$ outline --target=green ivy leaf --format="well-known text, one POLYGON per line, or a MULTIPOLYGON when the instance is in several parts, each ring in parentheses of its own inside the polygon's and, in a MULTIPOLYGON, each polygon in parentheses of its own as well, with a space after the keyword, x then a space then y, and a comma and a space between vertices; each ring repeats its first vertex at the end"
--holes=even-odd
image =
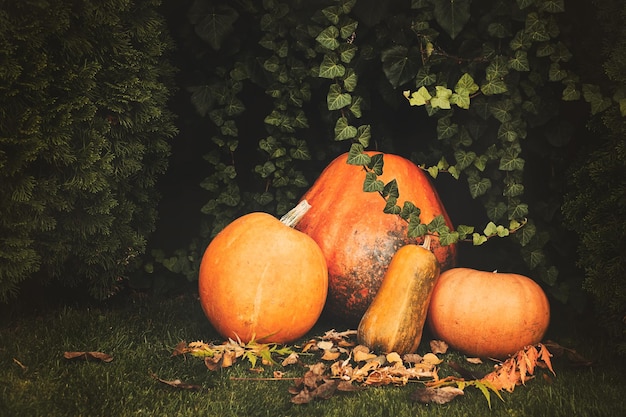
POLYGON ((520 203, 509 209, 509 218, 512 219, 517 219, 526 217, 528 214, 528 205, 524 203, 520 203))
POLYGON ((501 123, 509 122, 512 118, 511 112, 515 109, 515 105, 511 99, 495 100, 489 108, 490 113, 501 123))
POLYGON ((566 78, 568 74, 566 70, 563 70, 557 62, 553 62, 550 66, 548 74, 549 81, 560 81, 566 78))
POLYGON ((342 87, 337 84, 331 84, 329 91, 327 95, 327 104, 328 110, 338 110, 347 106, 351 104, 352 98, 349 93, 342 93, 342 87))
POLYGON ((355 137, 355 141, 356 139, 360 144, 364 146, 365 148, 369 146, 369 144, 371 137, 371 128, 369 124, 365 124, 367 125, 362 125, 357 128, 357 133, 355 137))
POLYGON ((488 204, 486 207, 486 211, 488 218, 492 221, 497 221, 503 217, 507 210, 507 209, 506 205, 502 202, 500 202, 496 204, 488 204))
POLYGON ((411 215, 409 221, 407 232, 408 237, 413 238, 424 236, 428 231, 427 225, 420 222, 419 215, 411 215))
POLYGON ((459 233, 456 231, 451 232, 444 230, 443 230, 439 232, 439 243, 443 246, 445 246, 457 243, 459 240, 459 233))
POLYGON ((528 221, 524 227, 516 232, 515 235, 519 242, 522 247, 526 246, 532 239, 536 233, 536 228, 534 224, 528 221))
POLYGON ((431 99, 430 103, 433 108, 451 109, 450 101, 450 97, 452 96, 452 90, 446 88, 442 86, 436 86, 436 96, 431 99))
POLYGON ((363 185, 363 192, 380 192, 384 189, 384 185, 383 181, 377 179, 377 175, 372 172, 367 172, 365 178, 363 185))
POLYGON ((456 123, 452 123, 451 117, 442 117, 437 122, 437 137, 439 140, 451 138, 458 133, 458 126, 456 123))
POLYGON ((420 212, 421 212, 419 208, 409 201, 405 201, 402 208, 400 215, 403 219, 408 220, 413 215, 420 217, 419 216, 420 212))
POLYGON ((527 250, 523 251, 523 256, 526 262, 531 269, 533 269, 540 265, 545 259, 545 255, 541 249, 535 249, 533 250, 527 250))
POLYGON ((369 164, 371 160, 370 156, 364 153, 364 146, 358 143, 353 143, 350 148, 348 154, 347 163, 351 165, 358 165, 365 166, 369 164))
POLYGON ((337 25, 339 22, 341 11, 339 7, 337 6, 330 6, 323 9, 322 10, 323 15, 334 25, 337 25))
POLYGON ((348 70, 347 68, 345 75, 343 79, 343 86, 345 90, 349 92, 353 92, 357 85, 358 77, 356 73, 355 73, 353 69, 349 68, 348 70))
POLYGON ((431 232, 436 233, 440 233, 443 231, 449 231, 449 229, 443 216, 444 215, 437 215, 428 225, 428 230, 431 232))
POLYGON ((491 188, 491 180, 487 178, 481 178, 477 176, 476 177, 468 177, 469 190, 471 195, 474 199, 480 196, 486 194, 487 190, 491 188))
POLYGON ((454 40, 469 20, 470 16, 470 0, 439 0, 434 2, 434 15, 437 22, 446 32, 454 40))
POLYGON ((397 200, 397 198, 393 197, 388 199, 384 208, 383 207, 383 212, 387 214, 392 214, 396 215, 400 213, 401 212, 401 208, 396 204, 397 200))
POLYGON ((475 161, 476 157, 476 153, 472 151, 467 152, 460 149, 456 151, 455 150, 454 155, 455 159, 457 162, 456 166, 458 170, 463 170, 469 166, 475 161))
POLYGON ((500 160, 499 169, 503 171, 508 171, 523 170, 525 161, 515 153, 513 154, 504 154, 500 160))
POLYGON ((334 79, 335 78, 344 76, 346 70, 344 66, 340 64, 336 55, 334 54, 325 54, 319 69, 319 77, 322 78, 334 79))
POLYGON ((495 235, 496 235, 497 231, 497 227, 495 223, 493 222, 489 222, 486 226, 483 231, 484 235, 485 235, 488 237, 495 235))
POLYGON ((355 33, 358 26, 358 21, 356 21, 352 19, 346 19, 343 23, 340 28, 340 34, 341 38, 346 39, 348 39, 354 33, 355 33))
POLYGON ((342 43, 337 50, 337 51, 342 62, 347 63, 345 64, 350 63, 356 54, 357 50, 357 48, 355 45, 346 43, 342 43))
POLYGON ((600 90, 599 86, 595 85, 587 84, 583 84, 582 89, 584 100, 591 104, 591 110, 592 114, 596 114, 605 110, 611 105, 611 100, 603 96, 600 90))
POLYGON ((457 226, 456 231, 457 231, 459 235, 459 239, 464 239, 469 235, 473 234, 474 230, 473 226, 462 225, 462 224, 457 226))
POLYGON ((357 133, 357 128, 348 124, 348 119, 345 117, 340 117, 337 121, 334 129, 335 137, 335 141, 341 141, 354 138, 357 133))
POLYGON ((397 199, 399 196, 399 191, 397 181, 396 179, 393 179, 387 183, 384 187, 382 191, 382 194, 383 198, 388 198, 386 197, 397 199))
POLYGON ((337 38, 339 35, 339 30, 334 26, 329 26, 322 31, 316 38, 317 42, 324 47, 330 50, 334 50, 338 48, 340 44, 337 38))
POLYGON ((406 83, 414 78, 421 63, 421 57, 419 51, 415 46, 410 48, 400 45, 396 45, 381 52, 381 59, 383 63, 383 70, 388 80, 394 88, 406 83))
POLYGON ((350 112, 357 118, 360 118, 362 115, 361 108, 361 104, 363 100, 360 96, 356 96, 352 98, 352 103, 349 108, 350 112))
POLYGON ((525 29, 526 31, 533 41, 541 42, 550 40, 550 36, 548 31, 546 27, 546 21, 541 18, 538 13, 532 12, 527 15, 525 23, 525 29))
POLYGON ((420 106, 424 105, 432 99, 432 97, 426 88, 423 86, 416 91, 412 93, 408 90, 404 91, 403 94, 409 101, 410 106, 420 106))
POLYGON ((380 153, 372 155, 370 161, 365 165, 377 175, 382 175, 383 171, 384 163, 384 157, 382 153, 380 153))
POLYGON ((488 96, 493 95, 501 94, 507 92, 507 87, 504 81, 499 79, 496 79, 485 82, 481 87, 482 93, 488 96))
POLYGON ((528 59, 527 52, 524 50, 517 50, 514 57, 509 62, 510 68, 516 71, 525 72, 530 71, 530 65, 528 59))
POLYGON ((524 192, 524 186, 518 183, 514 183, 509 185, 504 189, 503 195, 507 197, 514 197, 522 195, 524 192))
POLYGON ((290 148, 290 156, 295 159, 302 160, 311 160, 311 155, 308 148, 306 141, 302 140, 298 140, 296 144, 295 148, 290 148))
POLYGON ((488 239, 487 237, 478 233, 473 233, 472 237, 473 243, 473 245, 477 246, 481 245, 487 241, 488 239))
POLYGON ((475 82, 471 75, 467 73, 464 73, 457 82, 454 88, 455 92, 461 95, 470 95, 474 94, 479 91, 479 86, 475 82))
POLYGON ((420 87, 427 86, 431 85, 436 82, 436 74, 429 73, 427 67, 421 67, 418 72, 415 78, 416 80, 416 87, 420 87))
POLYGON ((229 6, 223 4, 218 7, 206 7, 203 2, 195 1, 192 6, 189 13, 189 19, 194 26, 194 30, 199 37, 210 45, 216 51, 220 49, 223 40, 227 38, 233 30, 233 23, 237 20, 239 16, 236 10, 229 6))

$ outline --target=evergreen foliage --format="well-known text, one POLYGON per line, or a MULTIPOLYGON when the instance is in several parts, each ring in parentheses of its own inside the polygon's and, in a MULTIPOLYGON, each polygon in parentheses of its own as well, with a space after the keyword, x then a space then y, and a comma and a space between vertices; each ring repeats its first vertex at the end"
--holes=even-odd
POLYGON ((597 1, 599 7, 598 20, 603 22, 604 55, 605 87, 614 93, 622 107, 609 109, 592 123, 592 135, 583 151, 583 155, 573 171, 569 181, 570 191, 566 197, 563 209, 569 227, 577 232, 580 237, 578 265, 585 270, 584 286, 597 300, 598 318, 611 332, 619 342, 620 350, 626 355, 626 289, 624 278, 626 274, 626 157, 626 119, 622 116, 626 109, 626 33, 622 22, 626 14, 626 6, 623 2, 614 0, 597 1))
POLYGON ((0 301, 16 295, 20 282, 33 275, 42 282, 57 278, 62 285, 86 284, 95 297, 102 298, 113 292, 118 281, 129 272, 138 254, 144 251, 148 234, 154 230, 158 197, 155 186, 158 176, 166 170, 170 147, 168 141, 176 132, 172 115, 167 109, 173 72, 167 56, 173 45, 157 10, 160 0, 96 0, 22 1, 0 0, 0 197, 0 301))

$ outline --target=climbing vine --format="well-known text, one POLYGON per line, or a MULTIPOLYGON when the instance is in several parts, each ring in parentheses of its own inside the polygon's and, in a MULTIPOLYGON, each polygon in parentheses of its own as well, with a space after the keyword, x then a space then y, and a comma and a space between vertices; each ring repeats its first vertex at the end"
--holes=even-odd
MULTIPOLYGON (((541 212, 555 210, 556 201, 537 205, 528 191, 528 158, 539 158, 537 149, 568 143, 568 129, 560 129, 559 103, 575 100, 586 101, 593 115, 622 102, 620 94, 611 97, 579 77, 560 16, 565 12, 564 0, 468 0, 444 1, 422 0, 380 2, 373 0, 261 1, 241 0, 237 2, 193 0, 187 18, 193 33, 184 40, 183 48, 193 53, 194 79, 186 86, 198 114, 210 121, 204 139, 211 142, 203 159, 209 164, 202 186, 207 193, 203 222, 195 248, 202 247, 228 222, 247 211, 260 210, 281 215, 294 205, 327 160, 342 152, 349 152, 349 163, 364 166, 364 191, 379 192, 387 202, 385 211, 407 219, 411 235, 438 234, 444 245, 466 240, 478 246, 492 237, 507 237, 515 241, 529 271, 563 301, 567 298, 567 285, 558 279, 558 268, 546 253, 554 232, 541 212), (434 178, 444 174, 466 184, 469 195, 484 207, 486 224, 459 225, 452 231, 439 218, 428 224, 419 223, 419 208, 409 203, 397 206, 398 188, 394 181, 384 185, 378 178, 384 166, 384 156, 370 158, 363 152, 368 148, 393 153, 398 148, 434 178)), ((196 254, 190 258, 184 251, 174 257, 186 264, 200 262, 196 254)), ((193 277, 194 267, 185 267, 188 277, 193 277)), ((171 266, 176 261, 162 256, 171 266)))

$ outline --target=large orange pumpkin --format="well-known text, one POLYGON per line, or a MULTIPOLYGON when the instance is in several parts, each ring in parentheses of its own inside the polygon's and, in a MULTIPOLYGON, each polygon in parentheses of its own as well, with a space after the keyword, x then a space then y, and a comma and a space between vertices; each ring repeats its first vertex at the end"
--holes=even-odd
POLYGON ((526 276, 510 273, 487 272, 466 268, 453 268, 441 274, 432 293, 427 319, 428 325, 436 337, 445 341, 452 347, 470 356, 501 358, 518 351, 526 346, 540 342, 549 324, 550 316, 549 302, 542 288, 534 281, 526 276))
MULTIPOLYGON (((330 163, 303 197, 311 203, 312 207, 296 228, 311 236, 318 243, 326 258, 329 271, 329 292, 326 307, 330 315, 345 322, 357 324, 372 301, 380 286, 386 270, 393 256, 400 247, 407 244, 421 244, 423 239, 408 239, 408 223, 398 216, 384 213, 385 201, 378 193, 363 192, 365 174, 363 167, 346 164, 348 154, 342 154, 330 163)), ((428 223, 438 215, 443 215, 448 225, 452 228, 451 222, 437 193, 426 174, 410 160, 391 154, 384 154, 383 174, 378 178, 386 183, 396 178, 399 190, 398 204, 402 206, 405 201, 411 201, 421 209, 420 219, 422 223, 428 223)), ((436 238, 431 242, 431 247, 443 270, 454 266, 456 259, 455 245, 441 246, 436 238)), ((378 152, 367 152, 370 156, 378 152)))
MULTIPOLYGON (((237 339, 246 342, 254 339, 264 343, 285 343, 301 337, 313 327, 321 314, 325 303, 328 286, 327 265, 323 254, 313 239, 288 225, 298 221, 302 213, 290 214, 284 217, 284 223, 267 213, 256 212, 242 216, 228 225, 211 241, 202 258, 199 274, 199 298, 205 314, 213 326, 223 337, 237 339)), ((307 204, 303 202, 297 206, 298 211, 307 204)))

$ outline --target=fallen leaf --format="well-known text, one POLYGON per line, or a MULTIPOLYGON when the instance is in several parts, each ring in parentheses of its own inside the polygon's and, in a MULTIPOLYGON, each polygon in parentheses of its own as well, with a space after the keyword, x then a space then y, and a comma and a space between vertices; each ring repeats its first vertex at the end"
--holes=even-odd
POLYGON ((155 374, 151 372, 150 374, 153 378, 162 383, 169 386, 174 388, 186 390, 197 391, 203 390, 202 386, 194 384, 183 383, 180 379, 170 380, 161 379, 155 374))
POLYGON ((292 352, 291 354, 284 359, 281 363, 282 366, 286 366, 299 363, 299 356, 296 352, 292 352))
POLYGON ((445 387, 435 388, 426 387, 418 389, 412 393, 411 398, 412 400, 423 403, 431 403, 444 404, 449 402, 460 395, 464 395, 464 391, 456 387, 446 386, 445 387))
POLYGON ((341 352, 334 350, 332 350, 328 349, 330 350, 324 350, 324 353, 322 357, 320 358, 323 360, 329 361, 333 361, 337 359, 341 354, 341 352))
POLYGON ((438 357, 433 353, 428 353, 423 356, 423 362, 434 365, 440 364, 444 361, 438 357))
POLYGON ((82 359, 87 360, 92 360, 101 361, 107 363, 113 361, 113 356, 101 352, 93 351, 89 352, 79 351, 65 351, 64 354, 64 358, 70 360, 82 359))
POLYGON ((445 341, 439 340, 431 340, 430 343, 430 348, 432 353, 437 354, 443 354, 447 353, 449 347, 447 343, 445 341))
POLYGON ((481 359, 477 357, 472 357, 470 358, 466 358, 466 360, 468 363, 475 364, 481 364, 483 363, 481 359))
POLYGON ((324 340, 323 341, 319 341, 317 344, 317 346, 319 349, 326 350, 332 349, 334 347, 334 343, 332 341, 324 340))
POLYGON ((361 362, 370 360, 376 358, 377 356, 376 354, 370 353, 363 350, 353 350, 353 358, 355 362, 361 362))
POLYGON ((403 355, 403 358, 404 362, 411 363, 421 363, 423 359, 421 355, 413 353, 414 354, 407 354, 403 355))
POLYGON ((394 363, 398 363, 402 364, 402 359, 398 353, 396 352, 392 352, 386 355, 386 361, 393 364, 394 363))

